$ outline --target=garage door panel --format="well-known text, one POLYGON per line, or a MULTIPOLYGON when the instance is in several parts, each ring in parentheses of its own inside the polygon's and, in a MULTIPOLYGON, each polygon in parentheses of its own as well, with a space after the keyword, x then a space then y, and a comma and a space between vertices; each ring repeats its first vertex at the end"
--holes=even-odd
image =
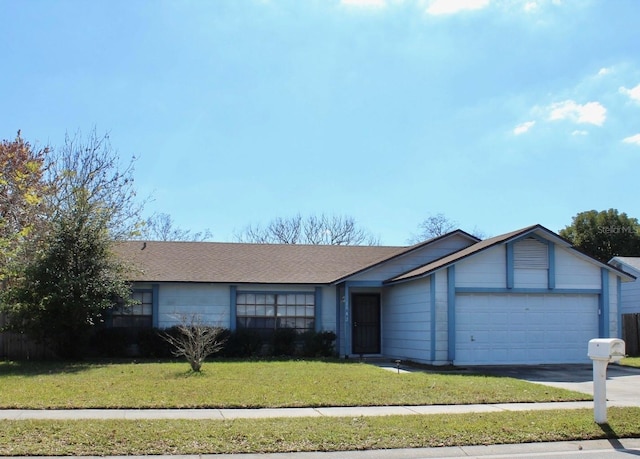
POLYGON ((456 296, 456 364, 508 364, 567 363, 588 362, 587 351, 588 341, 598 335, 598 295, 523 295, 513 294, 496 296, 487 294, 461 294, 456 296))

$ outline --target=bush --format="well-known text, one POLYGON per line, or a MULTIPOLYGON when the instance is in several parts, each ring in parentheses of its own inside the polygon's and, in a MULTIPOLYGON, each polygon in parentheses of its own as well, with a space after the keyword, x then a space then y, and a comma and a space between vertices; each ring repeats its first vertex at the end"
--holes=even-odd
POLYGON ((303 345, 302 352, 304 357, 330 357, 336 354, 334 346, 336 338, 336 334, 331 331, 318 332, 310 331, 305 333, 302 335, 303 341, 303 345))
POLYGON ((138 348, 140 357, 149 358, 168 358, 172 357, 171 346, 162 338, 161 333, 170 333, 174 334, 178 333, 172 329, 167 329, 163 331, 154 327, 153 329, 143 329, 138 332, 138 348))
POLYGON ((179 332, 177 336, 166 332, 161 334, 162 338, 168 342, 172 347, 172 352, 175 357, 184 357, 190 365, 193 372, 200 372, 203 364, 207 357, 220 351, 223 347, 225 339, 224 334, 224 329, 204 324, 199 316, 193 315, 191 318, 183 317, 181 325, 175 327, 179 332))
POLYGON ((98 356, 103 357, 111 357, 113 358, 126 357, 129 351, 130 347, 134 344, 135 340, 131 330, 126 328, 117 327, 115 328, 101 328, 94 333, 91 340, 91 346, 98 356))
POLYGON ((273 356, 292 356, 295 354, 296 346, 295 346, 298 335, 295 329, 286 328, 275 329, 271 338, 271 352, 273 356))
POLYGON ((240 358, 256 356, 260 354, 263 344, 263 340, 257 332, 245 329, 238 329, 232 332, 229 330, 224 330, 222 337, 226 338, 225 346, 222 351, 222 353, 225 357, 240 358))

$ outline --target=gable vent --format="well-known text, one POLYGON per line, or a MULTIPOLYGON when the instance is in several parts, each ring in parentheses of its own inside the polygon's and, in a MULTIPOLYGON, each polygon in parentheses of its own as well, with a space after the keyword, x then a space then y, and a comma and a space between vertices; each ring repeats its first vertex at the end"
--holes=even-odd
POLYGON ((527 269, 548 269, 548 249, 547 245, 534 238, 527 238, 514 244, 514 268, 527 269))

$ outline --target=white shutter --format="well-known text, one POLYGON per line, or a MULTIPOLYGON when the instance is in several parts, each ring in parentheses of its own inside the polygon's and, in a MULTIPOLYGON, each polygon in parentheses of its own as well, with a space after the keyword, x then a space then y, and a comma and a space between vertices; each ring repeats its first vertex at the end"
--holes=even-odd
POLYGON ((548 269, 548 246, 545 244, 534 238, 527 238, 514 243, 514 268, 527 269, 548 269))

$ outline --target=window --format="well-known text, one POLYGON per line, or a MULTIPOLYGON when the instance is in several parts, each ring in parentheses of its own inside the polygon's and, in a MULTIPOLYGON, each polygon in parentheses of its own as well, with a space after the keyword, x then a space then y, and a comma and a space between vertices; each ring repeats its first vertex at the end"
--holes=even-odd
POLYGON ((237 328, 255 329, 265 336, 275 329, 284 328, 293 328, 299 333, 315 329, 315 295, 311 293, 238 293, 236 298, 237 316, 237 328))
POLYGON ((112 327, 119 327, 144 328, 152 328, 153 293, 149 290, 137 290, 132 293, 132 297, 134 304, 128 307, 119 307, 113 309, 112 316, 112 327))

